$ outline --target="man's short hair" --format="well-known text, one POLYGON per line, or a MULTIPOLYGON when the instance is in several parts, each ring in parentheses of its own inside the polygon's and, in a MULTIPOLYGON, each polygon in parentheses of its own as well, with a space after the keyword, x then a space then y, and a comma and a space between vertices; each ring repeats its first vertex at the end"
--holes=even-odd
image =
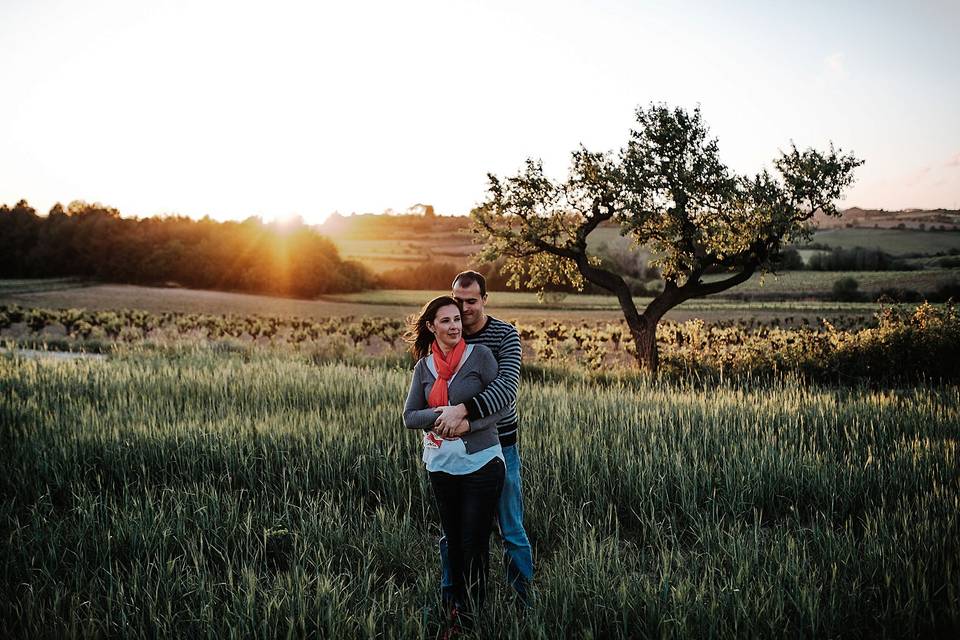
POLYGON ((480 273, 471 270, 467 270, 459 273, 454 279, 451 288, 457 287, 458 281, 461 286, 469 286, 474 283, 478 284, 480 290, 481 298, 486 297, 487 294, 485 277, 480 273))

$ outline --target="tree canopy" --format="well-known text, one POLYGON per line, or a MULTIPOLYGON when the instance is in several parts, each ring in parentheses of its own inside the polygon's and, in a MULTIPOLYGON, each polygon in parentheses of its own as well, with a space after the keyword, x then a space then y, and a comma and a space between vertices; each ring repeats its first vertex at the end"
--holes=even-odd
POLYGON ((484 246, 478 257, 489 261, 505 256, 513 285, 524 283, 540 288, 567 283, 581 288, 586 281, 616 294, 637 348, 637 358, 641 366, 655 370, 658 363, 655 338, 657 324, 666 312, 686 300, 718 293, 748 280, 754 273, 770 270, 786 243, 809 239, 815 212, 837 217, 836 201, 853 181, 853 171, 863 161, 830 145, 828 151, 788 149, 773 161, 774 174, 765 169, 752 176, 735 174, 720 160, 717 140, 711 137, 698 108, 690 112, 658 103, 636 109, 636 128, 630 131, 626 145, 617 152, 593 152, 582 147, 572 152, 568 178, 560 183, 546 176, 540 160, 528 159, 518 174, 502 179, 490 173, 487 198, 471 212, 474 228, 484 246), (601 266, 600 260, 588 250, 587 237, 602 224, 614 224, 638 246, 649 248, 666 284, 640 314, 622 275, 601 266))

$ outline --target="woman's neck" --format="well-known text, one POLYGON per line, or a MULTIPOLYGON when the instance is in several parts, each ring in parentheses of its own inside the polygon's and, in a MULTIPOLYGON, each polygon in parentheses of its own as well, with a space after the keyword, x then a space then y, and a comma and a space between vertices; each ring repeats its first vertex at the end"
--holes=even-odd
POLYGON ((449 354, 452 349, 452 347, 446 345, 439 340, 435 340, 437 344, 444 356, 450 355, 449 354))

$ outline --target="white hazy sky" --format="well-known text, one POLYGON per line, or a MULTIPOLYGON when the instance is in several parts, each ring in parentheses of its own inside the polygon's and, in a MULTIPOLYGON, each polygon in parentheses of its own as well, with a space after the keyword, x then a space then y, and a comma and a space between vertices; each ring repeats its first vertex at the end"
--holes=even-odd
POLYGON ((767 165, 792 139, 799 146, 825 146, 830 140, 866 159, 844 205, 870 207, 960 207, 960 1, 865 2, 552 1, 322 2, 0 0, 0 204, 24 198, 43 213, 55 202, 98 201, 137 216, 167 213, 241 219, 253 214, 272 219, 297 214, 314 223, 332 212, 377 212, 431 202, 441 214, 465 213, 484 196, 486 172, 513 173, 527 156, 540 157, 551 174, 565 176, 569 152, 581 142, 595 150, 617 149, 625 142, 636 105, 658 100, 690 108, 700 104, 725 159, 737 171, 752 173, 767 165))

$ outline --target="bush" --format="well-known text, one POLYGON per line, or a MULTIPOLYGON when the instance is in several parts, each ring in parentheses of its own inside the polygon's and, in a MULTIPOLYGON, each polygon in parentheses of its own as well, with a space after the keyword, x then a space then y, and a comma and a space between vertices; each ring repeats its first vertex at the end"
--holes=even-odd
POLYGON ((945 302, 952 301, 956 302, 960 301, 960 281, 955 279, 950 281, 941 283, 927 298, 929 302, 945 302))
POLYGON ((773 265, 775 270, 789 271, 800 270, 804 269, 804 263, 803 259, 797 250, 791 247, 783 250, 778 257, 774 260, 773 265))
POLYGON ((956 380, 960 377, 960 316, 953 304, 939 309, 924 302, 911 313, 890 306, 878 313, 878 326, 860 331, 838 334, 832 352, 824 360, 824 372, 846 378, 854 378, 890 382, 918 382, 931 379, 956 380))
POLYGON ((892 287, 888 287, 880 290, 876 299, 877 302, 884 303, 914 303, 922 301, 924 297, 919 291, 912 289, 907 289, 892 287))
POLYGON ((835 247, 828 252, 816 253, 811 256, 806 268, 810 270, 825 271, 876 271, 899 270, 914 270, 915 267, 880 250, 857 247, 849 249, 835 247))
POLYGON ((862 301, 864 297, 863 293, 859 291, 859 283, 854 277, 845 277, 834 282, 833 289, 833 298, 838 301, 849 302, 862 301))

